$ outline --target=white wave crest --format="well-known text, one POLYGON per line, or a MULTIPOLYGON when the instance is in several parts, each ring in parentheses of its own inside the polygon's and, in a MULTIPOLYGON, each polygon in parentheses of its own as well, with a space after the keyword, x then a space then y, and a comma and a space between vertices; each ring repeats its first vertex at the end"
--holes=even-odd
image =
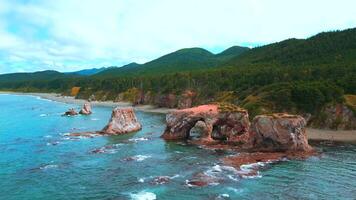
POLYGON ((140 162, 146 160, 146 159, 152 157, 149 155, 135 155, 137 156, 133 156, 132 158, 137 161, 140 162))
POLYGON ((156 200, 157 198, 155 194, 151 192, 142 191, 138 193, 131 193, 130 196, 132 200, 156 200))
POLYGON ((146 141, 150 139, 143 137, 139 137, 141 138, 132 138, 127 141, 133 142, 144 141, 146 141))

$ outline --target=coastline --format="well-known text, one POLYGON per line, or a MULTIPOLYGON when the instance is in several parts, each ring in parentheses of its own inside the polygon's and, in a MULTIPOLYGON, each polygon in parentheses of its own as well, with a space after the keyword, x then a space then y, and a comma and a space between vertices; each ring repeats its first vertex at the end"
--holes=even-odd
MULTIPOLYGON (((327 130, 311 128, 306 129, 308 137, 308 140, 313 141, 321 141, 326 140, 324 141, 345 142, 351 142, 356 143, 356 130, 327 130)), ((132 104, 128 102, 99 101, 93 101, 90 103, 94 106, 98 106, 115 107, 117 106, 122 107, 132 107, 136 110, 144 112, 163 114, 166 114, 171 111, 173 111, 176 109, 162 108, 158 108, 154 106, 150 105, 146 105, 132 106, 132 104)), ((35 96, 45 99, 63 103, 70 104, 74 104, 82 106, 87 101, 82 99, 76 99, 73 97, 66 96, 62 96, 57 93, 27 93, 4 91, 0 91, 0 94, 28 95, 35 96)))
MULTIPOLYGON (((163 114, 166 114, 170 112, 176 110, 174 109, 164 108, 160 108, 150 105, 144 105, 134 106, 129 102, 124 102, 102 101, 90 101, 91 105, 94 106, 117 107, 132 107, 136 110, 144 112, 163 114)), ((40 98, 67 104, 74 104, 82 106, 87 101, 82 99, 76 99, 73 97, 67 96, 63 96, 57 93, 26 93, 18 92, 4 91, 0 91, 0 94, 7 94, 22 95, 26 95, 40 97, 40 98)))

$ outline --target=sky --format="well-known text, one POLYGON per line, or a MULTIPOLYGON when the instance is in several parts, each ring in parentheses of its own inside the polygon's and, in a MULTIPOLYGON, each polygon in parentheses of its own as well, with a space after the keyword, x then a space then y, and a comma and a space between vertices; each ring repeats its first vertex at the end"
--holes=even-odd
POLYGON ((182 48, 195 47, 202 47, 212 52, 217 53, 229 47, 236 45, 251 47, 259 46, 291 38, 306 38, 323 31, 341 30, 356 27, 356 1, 351 0, 219 0, 0 0, 0 73, 27 72, 46 70, 56 70, 65 72, 96 67, 119 66, 132 62, 143 63, 182 48))

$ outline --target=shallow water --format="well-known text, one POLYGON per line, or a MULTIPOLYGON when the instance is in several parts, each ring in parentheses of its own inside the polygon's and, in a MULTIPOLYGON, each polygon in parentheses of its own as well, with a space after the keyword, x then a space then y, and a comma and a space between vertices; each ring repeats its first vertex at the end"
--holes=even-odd
POLYGON ((183 143, 166 142, 159 138, 164 128, 164 115, 136 112, 143 125, 143 131, 122 136, 87 138, 69 138, 65 133, 93 130, 100 130, 108 121, 112 108, 106 107, 95 107, 91 116, 61 117, 62 113, 71 107, 79 108, 78 106, 49 101, 32 96, 0 95, 0 199, 186 199, 341 199, 356 199, 356 145, 348 144, 331 145, 318 143, 314 145, 323 152, 321 158, 313 157, 305 161, 289 161, 266 165, 257 177, 241 178, 236 170, 224 166, 218 159, 232 152, 220 152, 202 149, 196 146, 187 145, 183 143), (185 183, 198 173, 202 173, 214 177, 219 180, 204 187, 190 187, 185 183), (168 176, 169 182, 162 184, 155 184, 154 179, 158 176, 168 176))

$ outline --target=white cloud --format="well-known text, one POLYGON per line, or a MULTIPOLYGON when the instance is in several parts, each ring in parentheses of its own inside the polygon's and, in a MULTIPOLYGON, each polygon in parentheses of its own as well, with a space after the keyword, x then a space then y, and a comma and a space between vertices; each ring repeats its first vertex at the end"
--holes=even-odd
POLYGON ((133 61, 144 62, 180 48, 199 46, 214 51, 234 45, 245 44, 265 44, 293 37, 304 38, 323 31, 348 28, 356 26, 355 3, 351 0, 328 1, 322 0, 309 1, 305 0, 296 1, 274 0, 174 0, 153 0, 149 1, 131 0, 88 0, 84 2, 79 0, 68 0, 54 1, 40 0, 23 3, 19 1, 0 0, 0 59, 4 61, 0 62, 0 72, 28 71, 51 69, 66 71, 92 67, 100 67, 106 65, 119 65, 133 61))

